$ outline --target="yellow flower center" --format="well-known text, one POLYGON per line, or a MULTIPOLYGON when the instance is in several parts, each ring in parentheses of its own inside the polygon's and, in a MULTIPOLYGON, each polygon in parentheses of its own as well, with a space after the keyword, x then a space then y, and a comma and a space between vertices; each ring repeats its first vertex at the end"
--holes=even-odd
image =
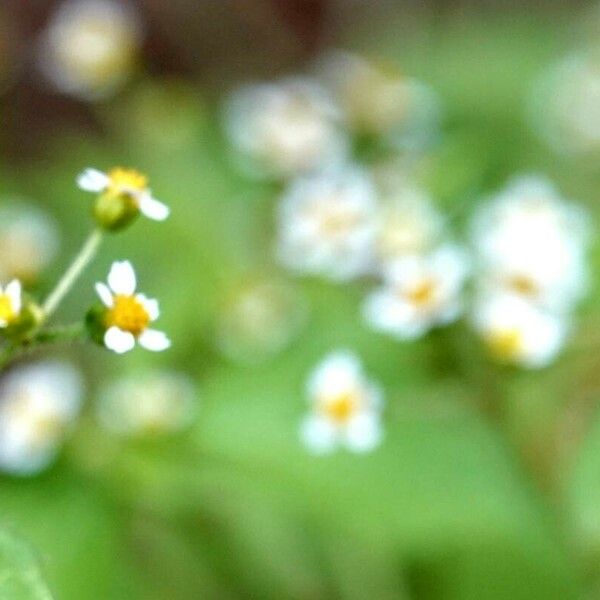
POLYGON ((147 177, 141 173, 133 169, 127 169, 118 167, 113 169, 108 173, 109 181, 108 191, 115 194, 141 192, 147 189, 147 177))
POLYGON ((410 289, 406 294, 406 295, 410 302, 418 307, 424 307, 430 305, 434 300, 437 287, 436 283, 430 279, 425 279, 410 289))
POLYGON ((333 397, 321 399, 321 410, 325 415, 329 419, 338 425, 342 425, 348 422, 357 411, 359 404, 359 399, 355 393, 351 392, 346 392, 333 397))
POLYGON ((492 355, 497 359, 503 361, 509 361, 515 359, 521 351, 523 339, 521 332, 517 329, 507 329, 503 330, 498 330, 490 332, 486 337, 486 341, 492 355))
POLYGON ((536 283, 531 278, 524 275, 516 275, 508 279, 508 286, 513 290, 520 295, 529 296, 529 297, 537 295, 538 289, 536 283))
POLYGON ((124 331, 130 332, 135 336, 139 336, 146 328, 150 321, 150 317, 147 311, 143 305, 135 296, 121 295, 115 295, 113 299, 113 306, 107 310, 105 321, 107 328, 115 326, 124 331))
POLYGON ((12 300, 9 296, 5 294, 0 294, 0 320, 9 323, 13 322, 17 316, 14 309, 13 305, 12 300))

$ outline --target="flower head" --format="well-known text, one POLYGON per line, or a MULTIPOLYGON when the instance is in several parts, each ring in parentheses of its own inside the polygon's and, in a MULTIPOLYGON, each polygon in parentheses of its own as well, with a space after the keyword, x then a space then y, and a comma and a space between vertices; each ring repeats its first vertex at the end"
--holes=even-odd
POLYGON ((0 381, 0 469, 14 474, 27 475, 35 474, 48 466, 56 455, 69 427, 74 421, 80 409, 82 394, 82 382, 79 373, 70 365, 56 361, 47 361, 18 368, 12 371, 0 381))
POLYGON ((127 225, 140 212, 148 218, 157 221, 164 221, 169 215, 169 208, 153 196, 148 184, 146 176, 133 169, 117 167, 106 173, 89 167, 77 177, 77 185, 83 190, 100 194, 94 208, 94 213, 100 225, 108 229, 119 229, 127 225))
POLYGON ((329 453, 338 446, 342 446, 354 452, 366 452, 372 450, 381 442, 382 434, 380 420, 383 398, 383 394, 377 385, 365 378, 360 361, 353 353, 346 351, 338 351, 327 356, 315 369, 309 378, 307 385, 308 400, 311 406, 310 414, 303 420, 300 431, 301 438, 309 450, 318 454, 329 453))
POLYGON ((375 211, 377 204, 374 188, 369 178, 359 169, 347 168, 300 179, 292 184, 281 200, 278 216, 278 256, 283 264, 301 273, 320 275, 335 281, 346 281, 365 273, 372 263, 372 245, 375 233, 375 211))
POLYGON ((5 328, 11 325, 17 321, 21 313, 22 307, 22 292, 21 283, 17 280, 13 280, 3 288, 0 285, 0 328, 5 328))
POLYGON ((166 349, 170 346, 170 342, 166 335, 162 332, 149 328, 150 323, 157 319, 159 315, 159 307, 157 301, 135 292, 136 288, 136 277, 132 265, 127 261, 113 262, 108 277, 108 285, 101 283, 96 283, 96 290, 105 307, 101 315, 102 325, 104 330, 103 341, 105 346, 117 353, 123 353, 132 349, 137 341, 142 347, 152 351, 161 351, 166 349))
POLYGON ((370 294, 364 305, 363 310, 366 321, 374 328, 402 339, 411 339, 421 336, 435 326, 444 325, 456 319, 462 311, 462 288, 469 269, 468 262, 463 252, 455 246, 447 245, 423 256, 414 255, 399 259, 386 268, 384 280, 384 286, 370 294))

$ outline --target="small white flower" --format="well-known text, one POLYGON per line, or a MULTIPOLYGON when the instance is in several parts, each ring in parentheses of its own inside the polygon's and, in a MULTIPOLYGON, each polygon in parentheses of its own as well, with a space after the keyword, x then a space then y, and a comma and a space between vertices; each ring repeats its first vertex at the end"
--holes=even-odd
POLYGON ((170 211, 168 207, 153 196, 151 191, 148 187, 147 178, 136 170, 116 167, 107 173, 91 168, 86 169, 77 177, 77 183, 80 188, 85 191, 98 193, 107 192, 116 196, 125 195, 131 198, 135 203, 138 210, 149 219, 157 221, 164 221, 169 215, 170 211))
POLYGON ((152 371, 127 376, 114 380, 103 388, 99 396, 96 411, 99 421, 106 429, 119 435, 132 437, 174 433, 181 431, 188 427, 193 419, 197 402, 197 391, 192 381, 183 374, 166 371, 152 371))
POLYGON ((518 294, 544 308, 563 311, 569 309, 581 296, 585 290, 587 277, 585 255, 588 235, 587 216, 582 210, 563 201, 554 188, 547 180, 537 177, 522 177, 516 179, 476 214, 473 224, 473 241, 481 272, 481 287, 485 293, 503 292, 518 294))
POLYGON ((380 421, 383 401, 383 394, 379 387, 364 377, 359 359, 352 352, 338 351, 327 356, 316 368, 309 378, 307 384, 307 394, 311 408, 310 413, 303 421, 300 428, 300 435, 307 448, 315 454, 329 453, 339 446, 344 447, 353 452, 361 453, 371 451, 380 444, 383 434, 380 421))
POLYGON ((39 49, 39 63, 45 75, 61 92, 86 100, 96 101, 106 98, 117 92, 127 80, 134 68, 141 41, 141 30, 139 18, 129 3, 111 0, 67 0, 61 5, 52 18, 42 38, 39 49))
POLYGON ((17 368, 6 375, 0 382, 0 470, 19 475, 32 475, 43 470, 53 461, 68 430, 77 417, 81 404, 83 387, 80 375, 72 366, 58 361, 47 361, 17 368))
POLYGON ((101 300, 106 307, 104 318, 104 325, 106 329, 104 336, 104 343, 106 347, 117 353, 124 353, 132 349, 137 341, 142 347, 152 351, 161 351, 170 347, 170 341, 164 333, 147 327, 149 324, 157 319, 159 315, 159 306, 157 300, 147 298, 142 294, 136 294, 136 277, 132 265, 127 261, 118 261, 113 263, 108 276, 108 285, 101 283, 96 283, 96 290, 101 300))
POLYGON ((364 274, 372 264, 372 249, 376 227, 375 218, 377 203, 374 188, 369 178, 359 169, 348 168, 300 179, 294 182, 282 198, 278 212, 278 256, 283 264, 299 273, 318 275, 337 281, 346 281, 364 274))
POLYGON ((383 287, 371 293, 366 300, 363 309, 365 319, 373 328, 390 334, 401 339, 412 339, 421 336, 434 327, 447 324, 458 318, 463 308, 461 294, 464 282, 469 270, 467 258, 459 248, 447 244, 428 255, 420 256, 415 255, 399 259, 386 268, 383 287))
POLYGON ((556 356, 564 344, 567 331, 567 325, 564 317, 555 315, 535 306, 530 302, 515 295, 505 294, 480 299, 475 309, 474 320, 475 327, 488 347, 493 357, 499 361, 531 368, 539 368, 548 365, 556 356))
POLYGON ((275 83, 250 85, 235 92, 227 104, 225 115, 225 123, 230 139, 239 152, 247 158, 252 168, 260 174, 289 177, 337 162, 346 154, 347 140, 340 126, 340 114, 325 90, 309 79, 290 78, 275 83))
POLYGON ((20 315, 22 307, 22 289, 20 281, 16 280, 12 280, 4 289, 0 284, 0 328, 6 328, 16 320, 17 320, 20 315))
POLYGON ((43 270, 54 258, 58 249, 59 237, 56 224, 47 213, 27 203, 11 199, 0 207, 0 281, 9 280, 15 278, 25 282, 35 281, 43 270))

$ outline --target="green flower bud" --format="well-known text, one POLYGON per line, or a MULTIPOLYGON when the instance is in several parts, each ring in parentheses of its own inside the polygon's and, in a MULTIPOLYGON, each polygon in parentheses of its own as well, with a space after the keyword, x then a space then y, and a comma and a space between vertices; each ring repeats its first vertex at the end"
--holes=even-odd
POLYGON ((85 323, 86 329, 91 340, 99 345, 104 346, 104 337, 106 330, 106 307, 101 304, 96 304, 90 308, 85 317, 85 323))
POLYGON ((111 231, 118 231, 130 225, 140 213, 138 203, 132 194, 125 192, 115 192, 110 189, 98 195, 93 207, 93 214, 96 221, 103 229, 111 231))

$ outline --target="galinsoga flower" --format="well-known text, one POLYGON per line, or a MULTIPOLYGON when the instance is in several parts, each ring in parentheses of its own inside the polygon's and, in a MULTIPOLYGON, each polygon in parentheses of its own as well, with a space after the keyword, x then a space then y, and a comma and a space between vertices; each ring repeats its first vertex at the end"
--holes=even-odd
POLYGON ((547 311, 515 295, 505 294, 479 300, 474 313, 474 325, 487 347, 491 356, 500 362, 532 368, 538 368, 546 366, 554 359, 564 343, 567 330, 566 318, 547 311))
POLYGON ((390 334, 401 339, 413 339, 425 334, 433 327, 447 324, 457 319, 462 311, 462 288, 469 270, 468 261, 463 253, 459 248, 449 245, 438 249, 428 255, 421 256, 415 255, 399 259, 386 268, 383 287, 371 293, 364 304, 363 311, 366 320, 373 328, 390 334))
POLYGON ((169 216, 170 210, 165 204, 153 197, 146 176, 136 170, 117 167, 106 173, 89 167, 79 175, 77 181, 79 187, 85 191, 102 193, 95 211, 100 220, 108 221, 108 225, 122 226, 122 220, 128 222, 128 220, 139 212, 148 218, 157 221, 163 221, 169 216), (115 201, 123 203, 120 207, 115 206, 115 201))
POLYGON ((32 475, 43 470, 53 461, 68 430, 75 420, 80 408, 82 396, 82 382, 79 373, 70 365, 56 361, 48 361, 16 368, 7 374, 0 382, 0 470, 17 475, 32 475))
POLYGON ((309 450, 317 454, 325 454, 340 446, 354 452, 367 452, 373 450, 381 442, 382 432, 380 420, 383 401, 383 394, 379 387, 364 376, 360 360, 352 352, 340 351, 329 355, 320 363, 309 378, 307 385, 308 400, 311 406, 310 413, 302 422, 300 430, 301 438, 309 450))
POLYGON ((225 125, 232 143, 258 174, 285 177, 293 176, 338 162, 346 155, 347 141, 341 127, 341 115, 326 90, 317 83, 308 79, 290 78, 279 82, 251 85, 241 88, 232 95, 227 105, 225 115, 225 125))
POLYGON ((5 328, 17 321, 21 313, 22 307, 22 289, 21 284, 18 280, 14 280, 7 284, 5 288, 0 287, 0 328, 5 328))
POLYGON ((346 281, 364 274, 370 268, 372 260, 372 249, 375 232, 375 213, 377 202, 374 188, 370 179, 359 168, 347 168, 300 179, 293 183, 282 199, 278 213, 278 233, 277 248, 279 260, 286 266, 303 274, 320 275, 334 281, 346 281))
POLYGON ((102 317, 102 324, 105 331, 103 338, 104 345, 109 349, 117 353, 123 353, 132 349, 137 341, 142 347, 152 351, 161 351, 166 349, 170 346, 170 342, 166 335, 162 332, 149 328, 150 323, 156 320, 159 315, 159 306, 157 300, 151 299, 142 294, 136 294, 136 277, 132 265, 127 261, 118 261, 113 263, 108 276, 108 286, 103 283, 96 283, 96 290, 105 307, 102 317))
POLYGON ((197 391, 193 382, 183 374, 167 371, 150 371, 121 377, 105 386, 102 390, 96 406, 96 413, 100 422, 107 430, 126 437, 139 437, 175 433, 183 430, 191 424, 194 416, 197 400, 197 391))

